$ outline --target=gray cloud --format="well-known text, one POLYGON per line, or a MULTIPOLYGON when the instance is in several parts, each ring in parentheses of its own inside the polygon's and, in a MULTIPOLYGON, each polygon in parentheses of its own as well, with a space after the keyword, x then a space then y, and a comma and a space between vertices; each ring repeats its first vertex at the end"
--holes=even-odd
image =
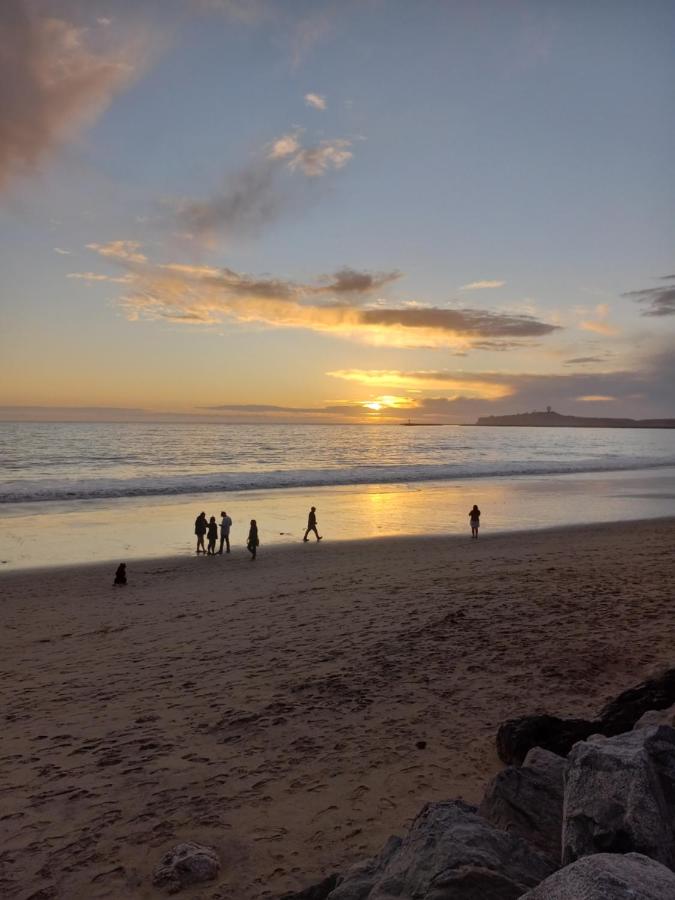
POLYGON ((195 200, 184 201, 179 204, 176 212, 177 226, 191 235, 210 238, 219 233, 226 237, 241 236, 255 236, 264 227, 275 222, 288 208, 288 200, 279 184, 277 176, 277 166, 272 160, 262 160, 250 165, 228 181, 220 192, 203 201, 195 200))
POLYGON ((516 338, 545 336, 559 330, 559 326, 546 323, 529 314, 512 314, 465 308, 450 309, 431 307, 409 307, 401 309, 369 309, 363 311, 364 322, 368 324, 383 325, 398 325, 408 328, 427 328, 435 330, 455 332, 476 337, 501 338, 516 338))
POLYGON ((584 357, 577 357, 568 359, 564 361, 564 365, 573 365, 577 364, 581 365, 606 362, 607 357, 603 356, 586 356, 584 357))
POLYGON ((353 304, 360 295, 365 300, 368 294, 381 289, 401 277, 402 273, 398 271, 382 272, 375 273, 355 270, 349 267, 345 267, 328 276, 324 276, 319 280, 328 282, 322 290, 327 294, 338 298, 339 303, 353 304))
POLYGON ((204 200, 184 200, 175 204, 174 216, 179 229, 189 237, 211 240, 218 234, 227 238, 252 237, 284 215, 297 212, 309 198, 307 191, 307 180, 315 181, 332 170, 343 168, 352 157, 349 141, 339 139, 321 142, 318 146, 302 147, 299 131, 281 136, 270 145, 265 156, 257 158, 240 171, 227 178, 222 188, 204 200), (290 173, 300 172, 305 178, 283 178, 290 173))
POLYGON ((0 187, 13 175, 31 171, 80 125, 98 115, 110 102, 115 93, 127 85, 137 72, 138 42, 118 38, 115 46, 111 45, 110 29, 100 23, 92 28, 84 28, 58 16, 58 3, 44 8, 44 15, 37 12, 40 7, 28 0, 4 0, 0 5, 0 187))
MULTIPOLYGON (((639 303, 644 304, 645 308, 642 313, 643 316, 657 317, 675 315, 675 286, 665 286, 625 292, 622 296, 630 298, 639 303)), ((674 280, 675 276, 670 275, 666 276, 662 276, 659 280, 666 281, 674 280)))

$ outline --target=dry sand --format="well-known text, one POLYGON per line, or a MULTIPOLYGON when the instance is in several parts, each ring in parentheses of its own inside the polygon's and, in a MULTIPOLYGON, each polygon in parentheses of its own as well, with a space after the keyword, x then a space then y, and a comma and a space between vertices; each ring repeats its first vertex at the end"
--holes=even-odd
POLYGON ((675 662, 674 570, 675 520, 460 539, 402 539, 262 549, 254 564, 241 549, 228 557, 155 560, 130 564, 128 588, 111 588, 114 565, 12 573, 0 577, 2 597, 0 800, 0 893, 3 898, 157 897, 149 879, 161 853, 182 838, 214 844, 224 861, 221 880, 180 896, 250 900, 298 888, 377 850, 389 833, 400 833, 424 801, 452 797, 478 800, 485 780, 499 768, 493 738, 500 720, 536 711, 584 715, 661 665, 675 662))

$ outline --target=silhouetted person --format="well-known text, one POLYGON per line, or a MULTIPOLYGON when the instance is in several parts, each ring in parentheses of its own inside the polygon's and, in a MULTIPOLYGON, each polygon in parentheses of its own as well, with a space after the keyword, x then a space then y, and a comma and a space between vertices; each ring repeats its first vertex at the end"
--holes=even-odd
POLYGON ((308 534, 313 531, 315 535, 318 542, 323 538, 318 533, 317 526, 316 507, 312 506, 308 516, 308 524, 303 539, 304 543, 308 541, 308 534))
POLYGON ((256 560, 256 552, 259 545, 258 529, 256 520, 252 519, 250 523, 250 528, 247 543, 247 548, 251 554, 251 561, 256 560))
POLYGON ((121 563, 117 568, 113 585, 127 585, 126 568, 126 563, 121 563))
POLYGON ((480 522, 480 517, 481 513, 478 507, 474 504, 473 508, 470 510, 469 515, 472 535, 472 539, 478 539, 478 534, 480 522))
POLYGON ((201 551, 205 554, 207 553, 204 543, 204 538, 208 529, 208 525, 205 513, 201 511, 195 522, 195 534, 197 537, 197 547, 196 552, 198 555, 201 551))
POLYGON ((221 516, 222 518, 220 528, 221 528, 220 539, 220 545, 219 554, 223 554, 223 549, 224 543, 227 547, 226 553, 230 554, 230 543, 229 539, 230 529, 232 525, 232 520, 225 511, 221 511, 221 516))
POLYGON ((215 548, 218 535, 218 526, 215 517, 211 515, 208 525, 208 555, 215 555, 215 548))

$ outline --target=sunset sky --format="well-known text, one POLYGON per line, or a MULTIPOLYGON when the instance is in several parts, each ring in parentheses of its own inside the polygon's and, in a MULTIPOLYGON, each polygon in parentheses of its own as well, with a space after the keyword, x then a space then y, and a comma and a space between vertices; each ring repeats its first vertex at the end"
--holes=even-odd
POLYGON ((675 6, 671 1, 575 0, 35 0, 5 0, 0 5, 0 303, 0 419, 206 417, 234 421, 472 421, 479 415, 544 408, 582 415, 675 416, 675 55, 675 6))

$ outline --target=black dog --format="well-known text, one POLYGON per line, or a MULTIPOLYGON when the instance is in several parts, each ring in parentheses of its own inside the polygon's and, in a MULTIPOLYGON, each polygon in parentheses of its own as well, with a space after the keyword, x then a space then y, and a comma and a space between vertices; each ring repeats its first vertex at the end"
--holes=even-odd
POLYGON ((121 563, 117 568, 113 585, 127 585, 126 568, 126 563, 121 563))

